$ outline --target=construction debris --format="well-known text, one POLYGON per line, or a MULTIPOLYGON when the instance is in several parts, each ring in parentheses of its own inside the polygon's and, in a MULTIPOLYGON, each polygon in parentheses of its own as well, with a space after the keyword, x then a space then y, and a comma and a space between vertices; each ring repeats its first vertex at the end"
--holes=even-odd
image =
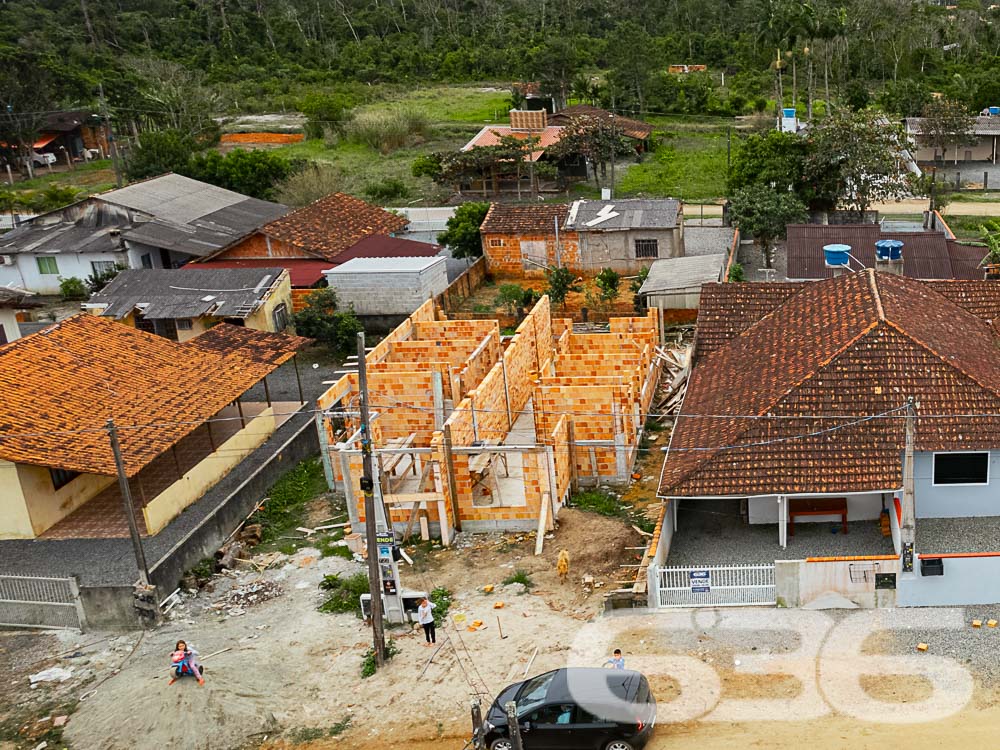
POLYGON ((988 627, 993 628, 997 627, 998 623, 999 622, 995 619, 991 619, 987 621, 987 623, 988 627))
POLYGON ((659 400, 654 404, 654 412, 658 414, 657 422, 664 423, 678 413, 686 390, 687 382, 691 367, 692 346, 686 346, 680 349, 665 349, 661 347, 656 347, 656 356, 663 366, 663 373, 658 391, 659 400))
POLYGON ((283 594, 283 588, 275 581, 260 580, 237 587, 230 591, 226 603, 233 608, 246 608, 277 597, 283 594))
POLYGON ((982 626, 982 620, 977 619, 973 619, 971 624, 973 628, 981 628, 982 626))
POLYGON ((927 652, 929 648, 929 644, 925 643, 922 642, 917 644, 916 649, 917 651, 922 652, 927 652))

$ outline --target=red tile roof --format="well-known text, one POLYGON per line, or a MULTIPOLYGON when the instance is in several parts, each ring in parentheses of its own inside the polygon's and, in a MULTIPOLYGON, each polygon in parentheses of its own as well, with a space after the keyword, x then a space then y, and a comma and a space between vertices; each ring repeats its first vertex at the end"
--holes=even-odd
MULTIPOLYGON (((551 124, 563 126, 568 125, 575 120, 584 117, 588 117, 609 122, 612 118, 612 112, 593 106, 584 104, 579 104, 566 107, 548 118, 551 124)), ((645 122, 625 117, 615 116, 614 122, 619 132, 628 137, 639 140, 644 140, 650 137, 653 131, 653 126, 645 122)))
MULTIPOLYGON (((938 286, 870 270, 820 282, 801 284, 782 303, 767 309, 776 298, 790 291, 784 284, 766 304, 756 305, 757 319, 738 332, 745 322, 709 325, 716 331, 714 347, 699 353, 661 475, 660 496, 730 496, 894 490, 902 485, 903 422, 898 410, 910 395, 917 399, 917 449, 922 450, 980 449, 996 446, 1000 417, 929 417, 935 415, 1000 414, 1000 338, 991 323, 969 310, 991 311, 1000 306, 1000 283, 990 289, 975 281, 966 295, 954 281, 950 298, 966 297, 966 309, 936 290, 938 286), (859 421, 857 415, 877 415, 896 410, 890 417, 859 421)), ((708 286, 710 296, 747 298, 743 283, 708 286)), ((729 309, 732 316, 745 317, 752 306, 715 301, 715 310, 729 309)))
POLYGON ((545 150, 558 142, 562 133, 562 127, 554 126, 547 126, 543 131, 529 131, 513 130, 510 126, 486 126, 461 149, 466 152, 477 147, 494 146, 499 145, 502 137, 511 135, 520 140, 524 140, 530 137, 538 137, 538 141, 535 145, 535 149, 529 157, 529 161, 537 161, 544 154, 545 150))
MULTIPOLYGON (((909 277, 923 279, 982 279, 983 273, 977 266, 985 253, 983 249, 960 244, 947 238, 942 232, 929 231, 908 233, 883 232, 878 224, 828 225, 805 224, 787 226, 788 278, 801 280, 832 278, 834 269, 825 267, 823 246, 830 244, 846 244, 852 248, 851 254, 867 268, 875 268, 875 242, 883 238, 903 241, 903 274, 909 277)), ((858 270, 857 265, 852 263, 853 269, 858 270)))
POLYGON ((115 466, 104 426, 112 416, 118 425, 127 474, 133 475, 259 381, 309 340, 221 324, 183 345, 98 316, 77 315, 0 348, 0 458, 17 463, 33 464, 93 474, 115 475, 115 466))
POLYGON ((305 207, 292 212, 265 225, 261 230, 264 235, 295 246, 327 260, 332 260, 366 236, 378 234, 388 235, 404 230, 408 223, 407 219, 349 195, 338 193, 324 197, 305 207))
POLYGON ((570 206, 566 204, 553 203, 512 204, 492 203, 488 212, 480 228, 481 234, 555 234, 556 221, 561 226, 567 218, 570 206))

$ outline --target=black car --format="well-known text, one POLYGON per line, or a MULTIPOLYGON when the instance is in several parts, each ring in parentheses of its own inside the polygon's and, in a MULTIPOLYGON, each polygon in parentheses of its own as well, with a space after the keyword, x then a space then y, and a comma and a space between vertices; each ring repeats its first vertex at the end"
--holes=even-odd
POLYGON ((645 746, 651 736, 656 716, 656 704, 645 676, 638 672, 625 670, 582 668, 565 668, 538 675, 505 688, 491 706, 485 718, 485 745, 491 750, 511 750, 505 704, 515 701, 522 742, 525 750, 637 750, 645 746))

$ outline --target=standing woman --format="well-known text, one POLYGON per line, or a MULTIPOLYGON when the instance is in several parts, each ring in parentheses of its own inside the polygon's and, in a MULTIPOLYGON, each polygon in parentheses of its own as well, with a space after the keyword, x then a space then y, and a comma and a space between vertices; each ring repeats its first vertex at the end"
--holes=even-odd
POLYGON ((425 597, 421 601, 417 610, 419 624, 423 627, 426 641, 424 646, 430 646, 436 642, 435 624, 433 610, 436 606, 425 597))

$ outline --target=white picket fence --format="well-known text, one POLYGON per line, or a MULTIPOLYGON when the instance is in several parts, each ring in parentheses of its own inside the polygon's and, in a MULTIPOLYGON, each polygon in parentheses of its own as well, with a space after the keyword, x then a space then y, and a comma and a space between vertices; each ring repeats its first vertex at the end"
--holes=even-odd
POLYGON ((655 573, 657 584, 657 605, 662 608, 744 606, 758 605, 763 606, 774 605, 776 601, 773 564, 750 565, 671 567, 658 568, 655 573))

